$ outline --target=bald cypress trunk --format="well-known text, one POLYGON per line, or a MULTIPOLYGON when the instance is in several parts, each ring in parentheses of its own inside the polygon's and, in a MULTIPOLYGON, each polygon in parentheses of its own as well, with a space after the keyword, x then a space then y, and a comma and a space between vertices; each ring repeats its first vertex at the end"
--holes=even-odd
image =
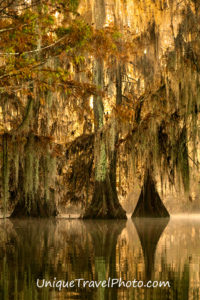
POLYGON ((85 219, 124 219, 126 218, 126 214, 120 204, 116 193, 112 188, 109 175, 107 175, 105 179, 101 181, 95 181, 95 185, 94 192, 92 200, 83 217, 85 219))
MULTIPOLYGON (((59 214, 54 203, 52 202, 51 204, 47 203, 44 199, 38 198, 39 199, 34 199, 34 202, 32 203, 30 208, 27 207, 27 199, 26 199, 23 197, 17 204, 14 209, 14 210, 11 215, 11 218, 28 217, 40 217, 44 218, 49 217, 54 217, 59 214)), ((33 199, 28 199, 28 201, 31 201, 33 199)))
MULTIPOLYGON (((105 132, 103 132, 103 126, 104 110, 102 98, 101 96, 97 95, 94 99, 95 133, 94 151, 95 155, 95 183, 94 192, 91 203, 87 207, 83 218, 98 218, 100 219, 117 218, 123 219, 126 218, 126 213, 123 209, 119 202, 116 189, 116 152, 115 148, 116 136, 116 129, 114 123, 114 128, 112 128, 114 136, 113 145, 113 149, 109 147, 106 147, 107 141, 105 132)), ((97 59, 96 64, 95 74, 96 82, 95 82, 97 86, 103 87, 103 62, 97 59)))
POLYGON ((89 205, 86 209, 85 213, 83 218, 97 218, 101 219, 118 218, 122 219, 126 218, 126 214, 119 202, 117 194, 116 185, 116 152, 112 157, 110 164, 108 164, 108 155, 112 156, 107 153, 108 149, 106 149, 106 140, 105 142, 106 136, 100 131, 96 133, 94 145, 95 157, 95 183, 94 192, 91 203, 89 205))
POLYGON ((146 217, 153 218, 168 217, 170 216, 161 199, 157 191, 155 183, 150 172, 150 170, 147 170, 145 176, 144 182, 138 202, 134 211, 132 215, 133 219, 135 217, 146 217))

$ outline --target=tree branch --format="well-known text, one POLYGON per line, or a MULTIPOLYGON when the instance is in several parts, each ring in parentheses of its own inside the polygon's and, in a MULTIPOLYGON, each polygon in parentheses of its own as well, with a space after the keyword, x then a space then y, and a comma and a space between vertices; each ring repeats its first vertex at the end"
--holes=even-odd
POLYGON ((43 50, 48 49, 53 47, 65 39, 68 35, 66 35, 64 36, 53 43, 47 46, 43 47, 39 49, 36 49, 20 53, 19 52, 11 53, 13 52, 9 53, 0 53, 1 56, 6 56, 11 55, 16 56, 21 54, 25 54, 36 53, 43 50))

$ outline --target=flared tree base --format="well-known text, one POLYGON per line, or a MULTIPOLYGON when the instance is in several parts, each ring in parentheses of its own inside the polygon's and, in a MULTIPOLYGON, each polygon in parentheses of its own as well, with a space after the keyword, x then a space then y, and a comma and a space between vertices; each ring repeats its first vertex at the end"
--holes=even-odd
POLYGON ((89 206, 86 210, 84 216, 83 214, 83 219, 126 219, 126 213, 119 202, 116 191, 113 191, 112 187, 110 183, 109 177, 104 181, 100 182, 96 181, 95 186, 93 197, 91 202, 89 206))
POLYGON ((145 177, 144 185, 143 186, 138 202, 134 211, 132 215, 132 218, 138 217, 159 218, 166 217, 170 217, 170 216, 161 199, 156 189, 155 183, 151 176, 149 172, 148 172, 145 177))
POLYGON ((37 201, 37 203, 34 203, 34 206, 28 207, 27 206, 25 202, 26 201, 19 201, 15 207, 10 217, 12 218, 25 217, 43 217, 41 218, 50 217, 54 217, 59 214, 58 213, 57 209, 55 204, 45 202, 37 201))

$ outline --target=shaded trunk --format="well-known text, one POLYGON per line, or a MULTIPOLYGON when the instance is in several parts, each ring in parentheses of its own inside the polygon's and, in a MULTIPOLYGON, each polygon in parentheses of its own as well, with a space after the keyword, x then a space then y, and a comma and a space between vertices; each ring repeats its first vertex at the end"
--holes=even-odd
POLYGON ((50 204, 45 201, 43 201, 39 198, 36 202, 36 199, 29 209, 27 206, 27 200, 23 198, 22 200, 18 201, 17 205, 15 206, 14 210, 11 215, 11 218, 28 217, 54 217, 59 214, 58 213, 57 209, 55 204, 53 203, 50 204))
POLYGON ((26 194, 25 195, 24 188, 24 183, 25 179, 22 177, 26 176, 26 174, 22 174, 23 171, 21 167, 19 169, 19 180, 18 189, 12 197, 17 198, 17 203, 11 215, 11 218, 26 217, 54 217, 59 214, 58 213, 57 207, 55 201, 55 192, 52 188, 50 190, 48 186, 48 198, 44 190, 41 194, 41 190, 32 193, 31 191, 26 194))
POLYGON ((147 218, 149 219, 134 219, 134 224, 136 228, 141 244, 143 252, 145 265, 145 280, 152 280, 154 269, 154 263, 157 245, 160 238, 169 221, 169 218, 161 218, 153 219, 147 218))
POLYGON ((117 195, 116 190, 113 190, 109 175, 107 174, 105 180, 101 181, 95 181, 95 185, 93 197, 91 202, 88 208, 87 208, 83 217, 85 219, 95 218, 98 219, 126 219, 126 213, 121 206, 118 199, 117 195))
POLYGON ((149 169, 146 173, 144 183, 138 202, 134 211, 132 215, 133 219, 135 217, 150 217, 155 218, 164 217, 168 217, 170 216, 161 199, 156 189, 156 186, 154 181, 151 175, 149 169))

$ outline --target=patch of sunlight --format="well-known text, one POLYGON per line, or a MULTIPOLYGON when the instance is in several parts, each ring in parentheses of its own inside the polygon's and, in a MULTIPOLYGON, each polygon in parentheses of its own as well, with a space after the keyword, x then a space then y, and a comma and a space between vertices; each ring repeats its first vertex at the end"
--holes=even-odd
POLYGON ((91 96, 89 100, 89 104, 92 109, 93 109, 93 96, 91 96))
POLYGON ((55 17, 58 18, 59 14, 59 12, 57 10, 55 13, 55 17))

